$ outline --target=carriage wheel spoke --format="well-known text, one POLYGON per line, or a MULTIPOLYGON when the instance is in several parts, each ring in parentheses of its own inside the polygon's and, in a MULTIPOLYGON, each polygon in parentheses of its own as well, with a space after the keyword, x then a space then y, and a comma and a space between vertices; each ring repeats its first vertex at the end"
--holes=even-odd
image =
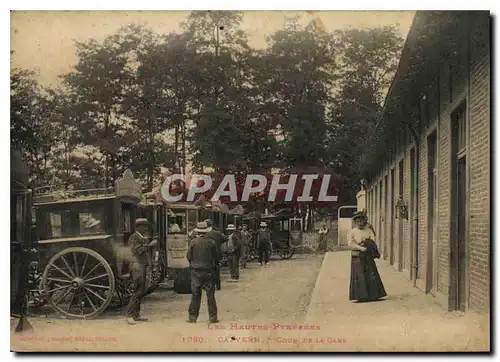
POLYGON ((75 276, 79 276, 78 266, 77 259, 77 254, 75 253, 73 253, 73 257, 75 266, 75 276))
POLYGON ((74 305, 75 300, 76 296, 76 294, 74 291, 73 294, 67 309, 68 312, 70 312, 70 311, 74 305))
POLYGON ((85 257, 84 262, 82 266, 82 268, 80 272, 81 272, 81 275, 83 275, 86 264, 88 257, 89 254, 86 254, 85 257))
POLYGON ((46 293, 51 293, 56 291, 59 290, 65 289, 71 287, 70 285, 67 285, 60 287, 47 291, 46 293))
POLYGON ((103 297, 96 293, 92 290, 86 286, 85 289, 86 290, 90 292, 92 294, 97 297, 104 302, 106 301, 103 297))
POLYGON ((54 302, 56 306, 57 305, 73 290, 71 289, 69 289, 62 297, 57 300, 57 302, 54 302))
POLYGON ((47 280, 48 280, 61 283, 70 283, 73 281, 69 280, 65 280, 57 278, 48 277, 47 280))
POLYGON ((61 256, 61 258, 68 269, 73 278, 75 277, 75 273, 74 272, 69 265, 64 256, 65 255, 61 256))
POLYGON ((108 277, 108 274, 103 274, 98 276, 97 276, 87 279, 83 280, 86 282, 93 281, 91 280, 99 279, 104 277, 108 277))
POLYGON ((71 276, 61 269, 56 265, 55 264, 54 262, 52 265, 52 267, 53 267, 58 271, 69 279, 71 280, 74 278, 71 276))
POLYGON ((93 267, 83 278, 85 280, 94 270, 100 266, 102 265, 99 263, 93 267))
POLYGON ((111 287, 107 286, 92 284, 86 284, 86 286, 96 288, 107 289, 111 289, 109 288, 111 287))
POLYGON ((85 290, 84 292, 83 292, 86 298, 89 302, 94 311, 97 310, 97 309, 91 299, 86 292, 85 290))

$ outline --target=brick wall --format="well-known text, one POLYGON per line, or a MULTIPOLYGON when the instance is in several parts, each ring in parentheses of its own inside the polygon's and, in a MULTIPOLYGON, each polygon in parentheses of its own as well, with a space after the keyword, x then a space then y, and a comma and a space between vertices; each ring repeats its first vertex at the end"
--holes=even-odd
MULTIPOLYGON (((469 40, 461 38, 456 47, 454 55, 441 65, 439 75, 428 88, 422 90, 430 99, 430 125, 421 131, 418 188, 419 218, 418 222, 419 244, 419 279, 417 283, 423 290, 427 289, 427 282, 433 278, 428 274, 428 263, 432 263, 437 276, 437 292, 451 297, 451 286, 455 283, 452 279, 450 253, 452 243, 456 243, 452 238, 452 183, 453 169, 452 130, 451 113, 465 100, 467 105, 469 122, 467 151, 469 183, 468 187, 468 260, 467 275, 469 308, 478 311, 489 311, 490 263, 490 163, 490 75, 489 18, 487 13, 477 13, 469 24, 469 40), (430 261, 429 252, 433 244, 429 242, 428 193, 428 148, 427 139, 430 129, 437 123, 438 180, 437 237, 437 255, 430 261)), ((394 238, 394 261, 397 266, 399 259, 399 221, 395 220, 393 234, 390 235, 390 223, 394 210, 391 210, 391 188, 395 188, 394 196, 396 202, 399 195, 399 160, 404 156, 404 198, 410 208, 409 220, 403 221, 403 254, 402 267, 407 270, 412 268, 414 240, 412 227, 411 178, 413 167, 410 156, 413 140, 407 137, 405 147, 380 173, 370 184, 370 216, 377 232, 382 255, 389 261, 391 253, 389 249, 391 236, 394 238), (391 168, 395 170, 394 185, 391 181, 391 168), (381 193, 383 202, 378 201, 381 193)))
POLYGON ((439 212, 438 216, 439 230, 439 238, 440 242, 439 246, 438 277, 438 291, 447 295, 450 283, 449 276, 450 261, 449 254, 450 246, 451 208, 451 156, 451 142, 450 111, 450 104, 451 100, 450 89, 451 74, 449 64, 443 64, 439 76, 440 119, 439 146, 439 157, 438 161, 439 171, 439 212))
POLYGON ((419 181, 419 223, 418 221, 419 229, 419 245, 418 252, 419 256, 418 265, 418 279, 425 281, 426 276, 427 250, 428 228, 427 229, 428 220, 427 216, 428 212, 428 187, 427 182, 428 178, 427 141, 427 137, 421 137, 420 142, 420 150, 419 181))
POLYGON ((478 16, 478 21, 472 28, 470 38, 471 48, 469 118, 469 143, 470 147, 469 192, 469 273, 469 308, 480 311, 489 311, 490 269, 490 199, 491 195, 490 188, 490 174, 491 170, 490 157, 490 71, 489 22, 487 18, 478 16))

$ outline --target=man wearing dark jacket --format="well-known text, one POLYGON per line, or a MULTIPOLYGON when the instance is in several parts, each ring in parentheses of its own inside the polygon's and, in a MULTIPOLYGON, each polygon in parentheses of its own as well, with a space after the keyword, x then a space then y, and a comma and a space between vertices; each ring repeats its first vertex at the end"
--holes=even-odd
POLYGON ((257 235, 257 242, 259 254, 259 262, 262 267, 264 261, 264 265, 268 265, 269 263, 271 247, 271 238, 269 230, 268 231, 266 222, 260 222, 260 228, 257 235))
POLYGON ((157 240, 150 241, 149 234, 149 223, 147 219, 141 218, 135 221, 136 231, 129 236, 128 243, 129 247, 132 254, 130 262, 130 267, 133 283, 133 291, 129 302, 125 310, 127 323, 132 325, 139 321, 147 321, 147 319, 140 314, 141 303, 146 291, 146 270, 148 266, 152 264, 150 250, 157 245, 157 240))
POLYGON ((218 323, 217 310, 217 306, 215 298, 215 291, 216 277, 215 266, 219 261, 219 254, 214 240, 210 239, 207 234, 211 229, 206 222, 198 222, 195 231, 196 235, 189 245, 187 254, 187 258, 190 264, 191 272, 191 284, 192 296, 188 311, 189 314, 188 323, 196 323, 199 313, 201 302, 202 290, 205 289, 207 297, 208 310, 210 323, 218 323))
POLYGON ((218 230, 214 228, 213 227, 211 220, 204 220, 211 229, 210 233, 209 231, 206 236, 210 238, 215 241, 219 252, 220 254, 220 249, 222 244, 227 241, 227 236, 226 236, 218 230))
MULTIPOLYGON (((224 242, 226 242, 227 238, 226 236, 219 231, 213 228, 212 227, 212 222, 209 218, 203 222, 206 222, 209 228, 210 226, 211 230, 211 231, 207 233, 207 237, 213 240, 216 244, 219 255, 218 256, 219 261, 221 257, 221 247, 224 242)), ((221 290, 220 275, 220 271, 217 265, 216 274, 216 284, 217 290, 221 290)))
POLYGON ((241 241, 239 233, 238 233, 234 224, 228 224, 226 231, 227 231, 227 237, 228 239, 226 243, 228 244, 227 248, 228 258, 228 265, 230 270, 231 280, 235 282, 239 281, 239 262, 241 255, 241 241))

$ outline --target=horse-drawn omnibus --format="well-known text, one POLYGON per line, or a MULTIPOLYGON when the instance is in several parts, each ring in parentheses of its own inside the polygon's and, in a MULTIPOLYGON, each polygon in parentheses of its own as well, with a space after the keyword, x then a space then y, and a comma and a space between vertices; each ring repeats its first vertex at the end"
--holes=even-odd
POLYGON ((121 179, 117 180, 114 188, 104 189, 49 191, 39 191, 34 197, 34 211, 36 218, 37 247, 40 282, 34 280, 33 284, 40 285, 40 300, 51 304, 54 310, 67 317, 85 319, 94 318, 100 314, 114 301, 120 305, 127 303, 130 297, 132 281, 128 269, 130 250, 127 245, 129 236, 135 231, 135 221, 138 215, 138 206, 142 199, 141 185, 134 179, 131 171, 127 170, 121 179))

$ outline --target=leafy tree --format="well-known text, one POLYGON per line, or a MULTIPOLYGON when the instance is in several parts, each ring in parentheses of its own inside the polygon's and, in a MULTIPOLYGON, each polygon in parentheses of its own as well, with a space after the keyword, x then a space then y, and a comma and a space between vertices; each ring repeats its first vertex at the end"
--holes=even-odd
POLYGON ((399 37, 394 27, 378 27, 369 29, 352 29, 337 31, 335 35, 335 46, 339 53, 339 71, 338 90, 333 102, 329 116, 330 120, 327 135, 330 140, 328 154, 330 155, 329 164, 340 178, 343 185, 342 189, 351 192, 342 192, 343 202, 355 201, 356 186, 361 178, 360 167, 361 155, 368 145, 364 142, 373 130, 383 105, 384 97, 396 70, 403 39, 399 37))
POLYGON ((37 83, 35 72, 14 68, 11 73, 11 145, 21 150, 23 158, 30 172, 30 178, 34 186, 42 185, 50 181, 51 176, 49 170, 50 158, 53 142, 57 135, 45 115, 49 109, 45 90, 37 83))
POLYGON ((299 24, 299 18, 294 18, 287 21, 284 26, 270 37, 270 44, 263 57, 265 67, 259 76, 260 82, 265 87, 264 94, 268 108, 278 125, 283 141, 281 145, 281 168, 321 165, 325 159, 325 111, 330 99, 330 93, 335 77, 335 66, 333 42, 331 35, 320 30, 317 23, 313 22, 304 27, 299 24))
POLYGON ((140 49, 151 41, 152 34, 138 26, 132 25, 121 29, 115 34, 107 37, 102 43, 93 39, 86 42, 76 42, 78 62, 73 71, 64 76, 65 83, 72 92, 78 95, 77 101, 79 118, 77 123, 86 145, 92 146, 103 156, 104 180, 105 187, 110 186, 118 176, 118 167, 120 152, 133 141, 127 132, 127 122, 122 121, 123 102, 125 95, 132 85, 133 79, 131 72, 133 68, 136 54, 140 49))

